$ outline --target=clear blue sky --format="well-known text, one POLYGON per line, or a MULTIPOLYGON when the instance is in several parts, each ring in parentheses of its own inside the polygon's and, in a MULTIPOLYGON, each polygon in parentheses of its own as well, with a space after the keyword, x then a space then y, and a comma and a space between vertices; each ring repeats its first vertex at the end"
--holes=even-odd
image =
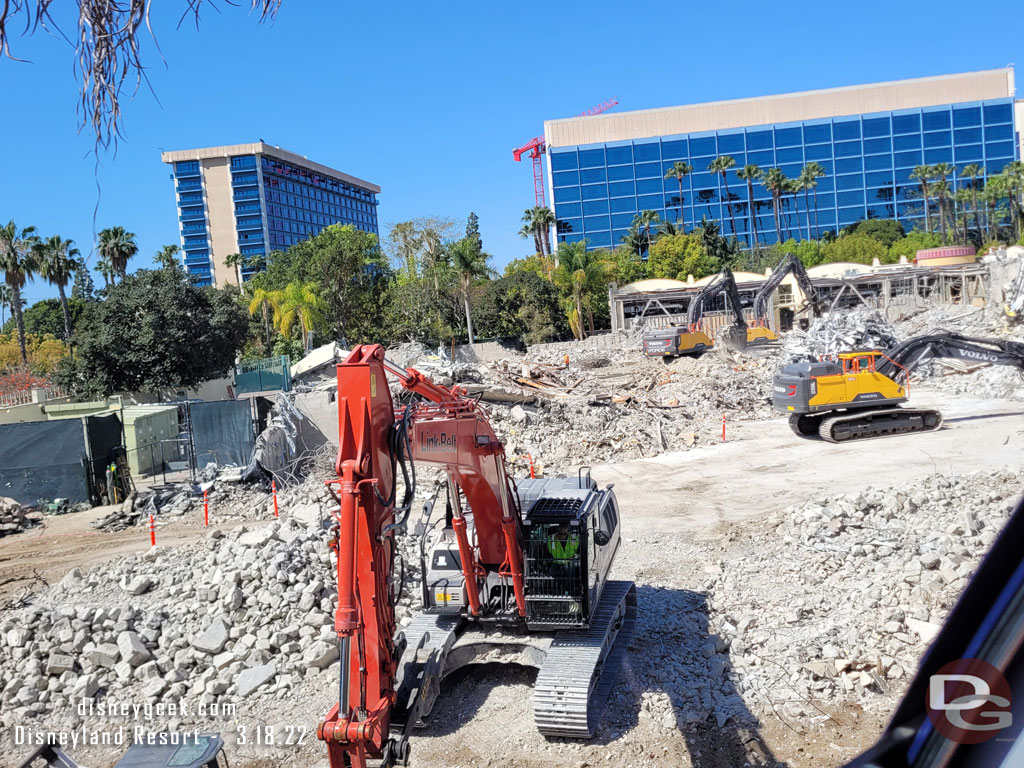
MULTIPOLYGON (((999 67, 1013 62, 1024 20, 1021 0, 988 0, 975 12, 958 2, 879 2, 693 3, 584 1, 525 4, 493 1, 357 3, 328 0, 286 0, 275 22, 261 25, 243 9, 220 3, 220 14, 208 8, 198 30, 190 23, 175 29, 184 0, 161 0, 152 18, 166 67, 150 43, 144 48, 155 97, 144 87, 125 108, 125 136, 116 155, 103 154, 96 187, 91 136, 77 133, 77 88, 70 45, 54 35, 12 40, 15 54, 33 63, 0 61, 0 89, 5 107, 0 129, 4 158, 0 179, 0 218, 72 238, 86 254, 94 238, 93 212, 98 200, 97 229, 119 223, 137 234, 141 252, 132 267, 148 266, 160 245, 179 242, 173 188, 159 150, 266 140, 382 186, 379 213, 383 237, 388 223, 434 213, 463 220, 472 209, 480 216, 482 237, 498 268, 533 249, 516 234, 523 209, 534 204, 529 163, 514 164, 510 150, 542 132, 543 120, 570 116, 612 97, 622 111, 999 67)), ((38 278, 26 291, 29 302, 53 294, 38 278)))

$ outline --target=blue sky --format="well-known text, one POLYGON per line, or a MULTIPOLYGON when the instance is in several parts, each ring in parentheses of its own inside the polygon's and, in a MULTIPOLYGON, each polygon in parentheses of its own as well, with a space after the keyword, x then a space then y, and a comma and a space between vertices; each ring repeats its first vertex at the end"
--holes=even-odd
MULTIPOLYGON (((175 28, 184 0, 162 0, 152 18, 166 66, 150 42, 144 48, 155 98, 145 86, 125 108, 125 136, 116 154, 102 153, 97 178, 88 133, 78 134, 72 49, 61 38, 44 34, 13 40, 13 53, 32 62, 0 61, 0 87, 5 105, 0 134, 5 154, 0 180, 0 218, 72 238, 86 254, 94 238, 93 212, 98 203, 96 230, 119 223, 137 234, 141 252, 132 267, 147 267, 160 245, 179 242, 170 170, 159 161, 160 150, 266 140, 382 186, 379 213, 383 236, 387 223, 425 215, 441 215, 463 220, 472 209, 480 216, 482 237, 498 268, 532 249, 517 234, 523 209, 534 204, 529 162, 514 164, 510 151, 541 132, 543 120, 570 116, 612 97, 621 111, 999 67, 1012 63, 1014 47, 999 30, 1021 30, 1024 10, 1020 0, 989 0, 976 15, 954 2, 754 3, 562 2, 531 5, 505 2, 355 3, 326 0, 286 0, 275 22, 261 25, 243 9, 220 3, 220 14, 208 8, 198 30, 190 22, 175 28)), ((38 280, 25 291, 30 302, 54 293, 38 280)))

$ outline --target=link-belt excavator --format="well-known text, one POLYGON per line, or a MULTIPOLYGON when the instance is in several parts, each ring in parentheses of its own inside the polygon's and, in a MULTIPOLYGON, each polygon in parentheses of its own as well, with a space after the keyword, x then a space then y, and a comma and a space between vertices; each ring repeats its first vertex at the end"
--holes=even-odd
POLYGON ((339 437, 335 479, 327 483, 336 500, 337 606, 335 623, 340 649, 339 699, 318 727, 318 737, 326 743, 331 768, 364 768, 370 761, 385 766, 407 763, 411 728, 427 720, 445 675, 472 661, 514 661, 539 667, 533 697, 534 722, 543 735, 579 738, 592 736, 634 623, 636 610, 635 584, 608 578, 620 539, 618 508, 611 486, 600 490, 587 473, 567 478, 512 479, 507 470, 505 452, 479 403, 459 389, 440 386, 418 372, 387 361, 380 345, 361 345, 337 366, 339 437), (412 504, 417 464, 441 468, 447 478, 425 507, 420 523, 423 612, 398 629, 394 612, 405 570, 395 535, 406 524, 412 504), (386 376, 391 375, 412 395, 409 403, 396 410, 386 376), (445 490, 445 514, 433 521, 433 504, 445 490), (404 489, 399 500, 399 468, 404 489))
POLYGON ((789 254, 782 260, 768 277, 754 298, 754 318, 747 330, 747 343, 752 345, 778 341, 778 335, 770 328, 770 300, 772 295, 789 273, 794 275, 801 290, 816 316, 821 312, 822 304, 803 264, 795 255, 789 254))
POLYGON ((1024 370, 1024 343, 997 339, 973 338, 946 331, 909 339, 896 345, 887 351, 854 351, 838 354, 837 359, 795 363, 784 366, 774 378, 772 400, 776 410, 789 414, 789 424, 794 433, 803 437, 817 435, 826 441, 835 443, 858 439, 938 430, 943 424, 942 414, 935 410, 906 408, 899 406, 908 400, 908 382, 910 374, 917 366, 936 358, 952 358, 970 362, 1012 366, 1024 370))
POLYGON ((727 298, 727 305, 734 315, 734 323, 725 330, 728 345, 742 348, 746 345, 747 323, 742 311, 741 301, 733 273, 729 268, 725 268, 695 295, 688 306, 686 327, 672 327, 660 329, 648 329, 643 336, 644 355, 654 357, 669 357, 694 354, 698 355, 714 347, 715 341, 704 329, 703 318, 705 306, 723 293, 727 298))

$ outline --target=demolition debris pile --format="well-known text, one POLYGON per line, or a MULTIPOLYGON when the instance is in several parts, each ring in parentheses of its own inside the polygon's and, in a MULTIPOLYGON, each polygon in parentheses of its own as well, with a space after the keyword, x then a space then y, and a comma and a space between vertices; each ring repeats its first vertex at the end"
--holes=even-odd
MULTIPOLYGON (((162 724, 173 729, 202 721, 197 707, 240 702, 257 693, 279 699, 297 696, 294 690, 339 658, 333 625, 334 600, 331 557, 320 526, 303 524, 297 518, 248 530, 242 527, 226 535, 214 530, 203 540, 170 550, 158 548, 94 567, 87 573, 74 569, 58 584, 41 594, 32 606, 6 616, 0 626, 0 719, 6 727, 36 721, 50 729, 81 724, 76 705, 82 699, 138 703, 172 701, 193 713, 162 724)), ((259 713, 246 707, 246 719, 259 713)))
POLYGON ((860 307, 847 311, 833 311, 815 319, 807 331, 793 330, 785 334, 782 357, 788 362, 819 359, 824 356, 833 356, 839 353, 854 350, 888 350, 900 340, 895 329, 879 311, 866 307, 860 307))
MULTIPOLYGON (((668 363, 646 358, 628 342, 617 348, 580 351, 572 343, 545 345, 542 351, 487 364, 454 363, 429 355, 418 356, 403 346, 399 359, 443 384, 458 384, 483 400, 493 426, 518 471, 524 471, 528 455, 549 471, 562 471, 583 464, 639 458, 689 448, 719 439, 723 415, 729 421, 771 418, 772 413, 768 399, 771 378, 778 365, 773 351, 746 355, 719 348, 699 358, 682 357, 668 363)), ((400 388, 394 388, 396 398, 401 396, 400 388)))
POLYGON ((944 619, 1007 518, 1024 482, 1024 472, 1009 470, 933 475, 923 482, 890 489, 865 488, 862 492, 834 497, 821 495, 742 531, 746 554, 721 562, 721 572, 703 585, 711 596, 711 629, 728 647, 735 687, 752 706, 765 711, 770 701, 785 715, 816 718, 822 702, 854 701, 865 707, 890 707, 891 701, 880 697, 911 677, 928 642, 937 634, 944 619))

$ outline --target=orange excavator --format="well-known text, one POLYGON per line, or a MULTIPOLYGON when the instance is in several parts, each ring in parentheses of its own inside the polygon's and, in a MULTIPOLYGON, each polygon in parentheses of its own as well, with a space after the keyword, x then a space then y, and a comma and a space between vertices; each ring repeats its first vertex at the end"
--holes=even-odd
POLYGON ((534 720, 541 734, 588 739, 595 729, 636 618, 635 584, 607 578, 620 540, 618 506, 610 486, 601 490, 582 470, 577 477, 513 479, 508 472, 504 450, 477 401, 385 359, 382 346, 357 346, 337 368, 339 433, 336 478, 327 484, 336 498, 337 606, 335 625, 339 640, 340 670, 338 700, 318 728, 318 737, 326 743, 331 768, 364 768, 370 761, 385 766, 408 763, 410 729, 426 722, 446 675, 472 661, 500 659, 539 667, 533 698, 534 720), (419 524, 423 611, 399 629, 395 611, 405 570, 395 535, 405 526, 413 501, 417 463, 441 468, 447 477, 433 498, 446 491, 445 514, 433 520, 433 500, 426 504, 419 524), (389 374, 413 395, 409 403, 396 410, 388 385, 389 374), (405 489, 398 500, 399 468, 405 489))

